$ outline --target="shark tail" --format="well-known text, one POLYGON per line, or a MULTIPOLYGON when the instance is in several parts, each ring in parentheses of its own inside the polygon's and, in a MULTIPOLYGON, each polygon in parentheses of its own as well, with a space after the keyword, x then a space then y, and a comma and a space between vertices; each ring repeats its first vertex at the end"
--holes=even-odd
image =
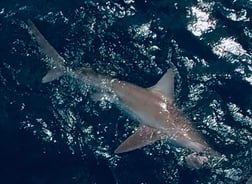
POLYGON ((47 83, 57 79, 61 77, 64 73, 64 71, 62 70, 60 70, 57 68, 53 69, 52 69, 43 77, 41 82, 43 83, 47 83))
POLYGON ((56 79, 57 79, 63 75, 64 75, 67 70, 67 69, 64 65, 65 61, 63 57, 61 57, 59 53, 56 50, 45 38, 40 32, 33 22, 31 20, 27 20, 27 22, 29 33, 36 41, 40 47, 42 51, 46 56, 50 58, 49 60, 49 64, 52 69, 42 78, 42 83, 45 83, 50 82, 56 79))

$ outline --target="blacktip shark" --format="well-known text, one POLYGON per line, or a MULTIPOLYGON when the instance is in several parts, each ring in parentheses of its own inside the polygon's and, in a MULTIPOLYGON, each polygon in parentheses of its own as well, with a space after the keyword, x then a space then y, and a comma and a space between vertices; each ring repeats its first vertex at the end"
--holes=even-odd
MULTIPOLYGON (((99 93, 108 94, 113 96, 113 101, 119 108, 128 113, 131 117, 136 119, 140 124, 136 131, 117 147, 115 151, 116 154, 127 152, 144 147, 162 139, 165 139, 174 144, 181 147, 187 148, 195 153, 203 153, 216 156, 220 155, 208 145, 197 131, 193 127, 184 114, 176 107, 174 97, 174 73, 172 69, 168 69, 161 79, 157 83, 157 84, 149 88, 143 88, 130 83, 98 74, 88 69, 73 70, 64 66, 65 60, 49 43, 39 31, 31 20, 27 20, 29 34, 36 40, 42 51, 47 57, 51 58, 50 63, 51 70, 42 78, 42 83, 48 83, 66 74, 86 83, 92 87, 99 93)), ((191 156, 188 160, 191 165, 196 164, 195 157, 191 156)))

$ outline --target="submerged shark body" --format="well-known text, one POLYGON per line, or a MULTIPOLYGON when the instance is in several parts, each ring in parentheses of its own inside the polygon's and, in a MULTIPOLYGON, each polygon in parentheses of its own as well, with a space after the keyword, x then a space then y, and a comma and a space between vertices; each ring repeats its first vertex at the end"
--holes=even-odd
POLYGON ((163 77, 159 80, 157 84, 149 88, 143 88, 127 82, 100 75, 90 70, 84 69, 76 71, 69 69, 64 66, 65 61, 47 41, 31 21, 28 21, 28 26, 29 32, 35 39, 44 53, 51 58, 51 70, 43 77, 42 82, 45 83, 55 80, 64 74, 68 74, 77 79, 80 80, 94 88, 95 88, 96 92, 106 94, 113 96, 113 102, 121 109, 137 120, 140 124, 137 130, 116 149, 114 153, 121 153, 131 151, 153 143, 161 139, 166 139, 176 145, 187 148, 196 153, 205 153, 213 155, 220 155, 210 147, 203 139, 198 132, 194 129, 189 121, 177 107, 174 102, 173 92, 174 90, 174 73, 170 68, 163 77))

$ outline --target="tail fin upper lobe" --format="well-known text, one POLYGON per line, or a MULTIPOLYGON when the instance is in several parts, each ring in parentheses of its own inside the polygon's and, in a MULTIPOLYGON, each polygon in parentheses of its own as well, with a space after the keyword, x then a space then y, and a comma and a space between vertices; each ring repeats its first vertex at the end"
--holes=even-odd
POLYGON ((60 55, 55 49, 44 37, 37 28, 34 23, 30 20, 27 21, 27 23, 30 36, 31 34, 37 42, 41 49, 44 54, 50 58, 50 66, 52 69, 43 77, 42 82, 43 83, 51 82, 52 81, 60 77, 65 73, 66 69, 66 68, 64 65, 65 61, 63 57, 60 56, 60 55))

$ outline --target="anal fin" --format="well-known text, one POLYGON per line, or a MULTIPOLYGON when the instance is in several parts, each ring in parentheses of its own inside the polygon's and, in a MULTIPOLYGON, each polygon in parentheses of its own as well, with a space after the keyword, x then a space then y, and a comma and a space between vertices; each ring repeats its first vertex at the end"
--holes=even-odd
POLYGON ((136 132, 129 137, 122 143, 119 145, 115 151, 116 154, 122 153, 130 151, 141 148, 147 145, 154 143, 154 142, 163 138, 167 135, 166 134, 164 131, 154 128, 148 126, 142 125, 136 131, 136 132))

